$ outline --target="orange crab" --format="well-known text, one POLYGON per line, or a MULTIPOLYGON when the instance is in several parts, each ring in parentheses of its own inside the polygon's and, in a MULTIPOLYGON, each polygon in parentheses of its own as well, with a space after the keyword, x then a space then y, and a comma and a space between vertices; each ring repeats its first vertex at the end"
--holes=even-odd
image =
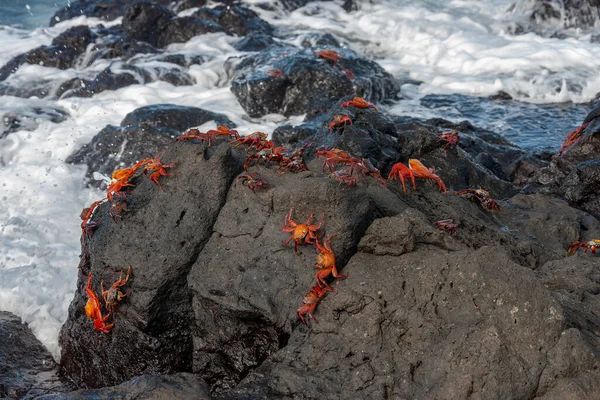
POLYGON ((90 222, 90 220, 98 206, 103 203, 106 199, 101 199, 103 200, 96 201, 91 204, 90 207, 83 209, 80 215, 80 217, 82 220, 81 226, 82 230, 82 235, 92 235, 94 228, 100 223, 96 222, 90 222))
POLYGON ((344 102, 341 104, 341 108, 345 108, 350 106, 360 108, 372 108, 376 111, 378 111, 378 109, 372 104, 368 102, 363 98, 358 97, 354 97, 354 99, 349 101, 344 102))
POLYGON ((138 161, 134 166, 129 168, 119 169, 113 172, 112 176, 113 182, 108 186, 107 191, 107 199, 112 203, 115 195, 125 196, 120 193, 123 187, 132 187, 136 185, 128 183, 129 179, 134 175, 141 165, 138 161))
POLYGON ((326 287, 330 287, 324 279, 330 275, 337 279, 343 279, 347 277, 347 275, 340 275, 337 270, 335 263, 335 256, 330 246, 329 242, 335 235, 328 237, 321 245, 317 237, 315 242, 317 249, 319 252, 316 257, 317 261, 315 268, 320 270, 316 272, 316 279, 319 286, 326 287))
POLYGON ((166 169, 174 167, 178 161, 168 164, 163 164, 159 159, 163 154, 161 151, 156 157, 152 158, 148 158, 141 161, 137 163, 145 166, 143 171, 146 176, 150 173, 149 179, 163 190, 163 188, 159 182, 160 176, 169 176, 174 175, 167 173, 166 169))
POLYGON ((569 132, 569 133, 565 139, 558 154, 559 156, 561 155, 568 149, 580 140, 582 136, 581 135, 583 131, 588 125, 588 123, 580 125, 575 131, 573 131, 569 132))
POLYGON ((308 314, 313 321, 319 323, 314 316, 313 313, 316 307, 321 300, 324 295, 329 291, 333 291, 333 288, 328 286, 322 287, 317 285, 312 287, 310 291, 306 293, 302 300, 303 304, 302 306, 298 308, 297 313, 298 318, 308 327, 308 324, 305 319, 304 315, 308 314))
POLYGON ((283 246, 287 245, 290 241, 294 240, 294 250, 297 255, 298 253, 297 246, 303 244, 302 241, 306 244, 313 244, 317 238, 316 232, 320 229, 324 219, 324 214, 317 225, 310 225, 310 222, 313 217, 313 212, 311 210, 308 218, 304 224, 297 224, 292 218, 294 208, 292 207, 289 212, 285 217, 282 231, 287 232, 292 232, 292 235, 286 241, 282 243, 283 246))
POLYGON ((438 134, 439 138, 436 142, 444 141, 447 143, 446 144, 443 149, 446 150, 447 147, 453 148, 457 146, 459 139, 459 135, 457 131, 451 131, 447 132, 443 132, 438 134))
POLYGON ((334 127, 339 126, 343 124, 345 128, 348 123, 352 126, 353 122, 350 116, 343 114, 340 115, 335 115, 332 120, 329 124, 330 134, 332 133, 334 127))
POLYGON ((320 57, 326 60, 331 61, 333 62, 333 66, 335 67, 339 59, 342 59, 343 57, 341 54, 333 50, 324 50, 320 51, 315 53, 315 54, 320 57))
POLYGON ((88 301, 85 306, 85 313, 89 319, 93 320, 95 330, 108 334, 114 325, 114 323, 106 325, 106 320, 110 317, 111 313, 110 313, 103 317, 101 312, 101 308, 100 303, 97 297, 91 288, 92 284, 92 274, 91 271, 88 275, 88 279, 87 284, 85 290, 88 297, 88 301))
POLYGON ((440 190, 446 194, 446 188, 443 182, 440 177, 435 174, 433 168, 426 168, 419 160, 415 159, 409 159, 409 166, 415 178, 433 180, 437 183, 440 190))
POLYGON ((119 290, 119 287, 124 286, 128 282, 130 275, 131 269, 129 265, 125 279, 122 278, 122 272, 121 272, 118 280, 114 282, 112 286, 107 290, 103 290, 103 281, 100 283, 102 296, 105 302, 107 309, 110 308, 113 312, 115 306, 126 296, 130 294, 131 292, 124 294, 119 290))
POLYGON ((572 254, 572 255, 576 254, 579 249, 583 247, 584 249, 585 247, 584 253, 587 253, 589 249, 590 250, 592 255, 596 255, 596 251, 600 246, 600 239, 596 239, 590 241, 586 243, 582 242, 575 242, 570 246, 568 250, 568 254, 572 254))
POLYGON ((412 183, 414 190, 416 190, 415 177, 413 171, 407 167, 404 163, 398 162, 392 166, 392 168, 388 176, 388 181, 400 179, 405 195, 407 192, 405 183, 405 179, 410 179, 412 183))
POLYGON ((491 212, 498 211, 499 214, 501 214, 501 210, 499 205, 493 199, 489 197, 489 192, 485 190, 480 188, 481 189, 466 189, 455 192, 454 194, 464 198, 471 199, 476 199, 483 207, 491 212))

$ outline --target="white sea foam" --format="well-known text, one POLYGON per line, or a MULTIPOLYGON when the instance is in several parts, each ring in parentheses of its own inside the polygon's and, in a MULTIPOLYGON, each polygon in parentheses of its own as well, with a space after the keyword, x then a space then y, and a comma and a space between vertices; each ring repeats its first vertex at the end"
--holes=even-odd
MULTIPOLYGON (((114 91, 101 92, 90 98, 69 98, 60 100, 22 99, 6 96, 0 97, 0 112, 34 106, 60 107, 70 113, 69 119, 59 124, 43 121, 33 132, 17 131, 0 140, 0 310, 12 311, 31 327, 38 338, 59 358, 58 332, 67 315, 68 306, 73 297, 78 270, 80 210, 104 195, 83 185, 84 167, 64 164, 65 158, 86 143, 107 124, 118 125, 127 113, 146 105, 168 103, 199 107, 224 114, 237 124, 242 135, 258 130, 269 132, 284 122, 301 123, 302 116, 287 119, 279 115, 270 115, 257 119, 248 118, 231 92, 223 64, 230 56, 241 55, 231 45, 238 39, 215 33, 197 37, 184 44, 172 44, 167 50, 175 54, 202 55, 206 61, 189 69, 197 85, 176 87, 163 82, 134 85, 114 91)), ((531 34, 513 37, 504 32, 512 21, 504 13, 509 1, 393 1, 364 4, 362 10, 349 14, 342 10, 339 1, 310 4, 281 19, 282 11, 255 10, 277 27, 303 34, 319 30, 333 34, 359 53, 374 58, 391 73, 423 81, 422 85, 405 87, 407 99, 387 108, 390 112, 425 117, 438 116, 432 111, 419 106, 419 98, 428 93, 458 93, 483 96, 502 90, 519 99, 530 102, 589 101, 600 91, 600 45, 590 43, 589 35, 563 40, 544 38, 531 34)), ((51 42, 53 38, 70 27, 83 24, 93 26, 104 22, 91 18, 80 17, 30 32, 0 26, 1 65, 19 53, 51 42)), ((96 60, 89 68, 62 70, 24 64, 7 82, 22 84, 43 79, 58 82, 75 77, 89 77, 107 67, 120 68, 107 60, 96 60)), ((136 57, 135 66, 158 67, 163 65, 151 56, 136 57)))

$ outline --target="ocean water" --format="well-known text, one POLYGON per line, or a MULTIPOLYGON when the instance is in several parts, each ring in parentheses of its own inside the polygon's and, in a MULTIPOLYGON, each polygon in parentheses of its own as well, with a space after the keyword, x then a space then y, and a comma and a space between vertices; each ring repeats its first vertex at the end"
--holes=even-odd
MULTIPOLYGON (((422 83, 402 86, 402 99, 379 107, 388 113, 426 118, 439 117, 458 122, 465 119, 500 133, 524 148, 557 150, 569 130, 577 128, 591 107, 590 103, 600 91, 600 45, 592 41, 595 31, 567 30, 563 39, 535 33, 511 35, 516 25, 526 23, 526 12, 508 11, 509 0, 381 0, 365 5, 357 12, 347 13, 341 9, 341 0, 310 4, 291 13, 262 10, 255 5, 263 0, 251 0, 252 7, 265 19, 287 34, 288 43, 299 44, 306 35, 316 32, 331 33, 353 50, 377 61, 390 73, 422 83), (487 98, 500 90, 510 94, 515 100, 493 101, 487 98)), ((186 43, 169 45, 168 52, 175 54, 201 54, 208 62, 189 68, 197 85, 176 87, 163 82, 131 86, 114 91, 106 91, 89 98, 73 98, 57 100, 0 96, 0 114, 34 106, 59 108, 69 113, 68 119, 61 123, 43 122, 33 131, 18 131, 0 139, 0 308, 18 315, 58 360, 59 355, 58 334, 74 292, 78 270, 81 209, 105 195, 82 185, 86 167, 64 164, 65 158, 86 143, 107 124, 118 124, 127 113, 139 107, 161 103, 195 106, 225 114, 238 125, 239 133, 246 134, 258 130, 269 132, 282 123, 301 123, 303 116, 288 118, 276 114, 254 119, 247 116, 230 91, 223 64, 227 58, 240 54, 231 46, 239 39, 221 34, 197 36, 186 43)), ((64 5, 66 1, 4 1, 0 6, 0 65, 24 51, 52 42, 54 37, 72 26, 101 24, 97 19, 81 17, 60 23, 51 28, 46 25, 56 5, 64 5)), ((78 76, 88 77, 110 65, 110 61, 98 60, 90 66, 63 71, 36 65, 24 65, 6 81, 15 84, 43 79, 57 82, 78 76)), ((138 66, 157 65, 153 57, 139 56, 138 66)))

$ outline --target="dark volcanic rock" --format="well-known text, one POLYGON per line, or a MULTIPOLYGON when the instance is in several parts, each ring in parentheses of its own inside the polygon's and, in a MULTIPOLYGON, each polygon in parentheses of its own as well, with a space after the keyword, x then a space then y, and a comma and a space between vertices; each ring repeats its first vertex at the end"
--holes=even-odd
POLYGON ((234 126, 232 122, 224 116, 197 108, 166 104, 142 107, 126 115, 119 127, 108 125, 93 138, 91 143, 87 144, 66 159, 66 163, 85 163, 88 167, 86 176, 91 185, 105 187, 104 181, 94 181, 93 176, 95 172, 110 177, 115 169, 132 165, 137 161, 143 158, 154 157, 177 136, 188 128, 198 126, 210 121, 215 121, 217 125, 234 126))
MULTIPOLYGON (((49 24, 52 26, 61 21, 67 20, 82 15, 99 18, 108 21, 113 20, 123 15, 126 7, 140 0, 74 0, 76 1, 69 2, 67 6, 55 13, 51 19, 49 24)), ((169 4, 171 0, 153 0, 154 2, 164 4, 169 4)))
POLYGON ((257 33, 251 33, 247 35, 242 39, 236 43, 235 42, 234 48, 239 51, 257 52, 265 49, 271 46, 275 46, 280 45, 273 38, 272 36, 259 32, 257 33))
POLYGON ((377 63, 360 58, 350 50, 338 48, 332 49, 344 56, 334 66, 332 62, 319 57, 316 53, 327 48, 298 49, 294 48, 267 48, 259 53, 248 56, 240 60, 230 60, 231 66, 232 84, 231 89, 244 109, 250 117, 258 117, 271 113, 279 113, 287 116, 307 113, 312 114, 323 112, 344 96, 359 96, 375 102, 395 97, 400 88, 400 84, 377 63), (273 71, 277 73, 272 77, 273 71))
POLYGON ((161 190, 143 175, 138 178, 135 194, 127 197, 127 215, 118 223, 111 221, 106 204, 98 211, 99 226, 94 233, 89 268, 94 280, 93 290, 98 291, 100 282, 113 282, 121 271, 130 264, 133 272, 127 287, 131 293, 115 315, 115 326, 109 335, 95 332, 84 312, 86 275, 81 274, 75 298, 69 309, 69 319, 61 330, 60 343, 62 348, 61 371, 80 386, 97 387, 117 384, 142 374, 166 374, 192 371, 194 320, 191 307, 191 293, 187 283, 187 276, 191 267, 210 236, 211 228, 223 204, 231 182, 241 169, 241 161, 233 157, 229 146, 225 144, 209 149, 183 143, 168 148, 162 158, 163 162, 177 162, 177 166, 161 190), (115 251, 114 245, 124 250, 115 251))
POLYGON ((194 36, 205 33, 221 31, 220 26, 210 21, 205 20, 193 17, 178 17, 171 11, 167 8, 150 1, 141 1, 134 4, 127 9, 123 18, 123 30, 132 39, 144 41, 156 47, 163 47, 171 43, 185 42, 194 36))
POLYGON ((88 26, 77 26, 67 30, 54 39, 50 46, 42 46, 17 56, 10 60, 7 64, 0 68, 0 81, 5 80, 9 75, 13 73, 23 64, 35 64, 62 69, 67 69, 76 64, 79 55, 83 53, 87 47, 93 40, 93 35, 88 26))
POLYGON ((52 107, 34 107, 36 106, 27 108, 21 107, 17 109, 11 109, 4 112, 0 111, 0 119, 2 122, 0 125, 0 139, 13 132, 21 130, 33 131, 39 126, 40 121, 48 121, 56 123, 60 123, 64 121, 69 117, 69 113, 62 108, 52 107))
POLYGON ((538 25, 546 25, 551 27, 559 24, 566 28, 590 28, 594 27, 600 18, 600 2, 597 0, 563 0, 559 1, 553 0, 535 0, 527 2, 521 1, 515 2, 509 7, 509 11, 517 12, 520 14, 528 15, 531 22, 538 25))
POLYGON ((117 399, 180 400, 208 400, 212 399, 204 382, 196 376, 188 373, 178 373, 180 374, 162 376, 144 375, 133 379, 116 386, 99 389, 88 389, 80 390, 68 393, 48 395, 36 397, 36 400, 83 400, 105 398, 117 399))
POLYGON ((263 20, 253 11, 239 4, 232 4, 230 5, 219 5, 213 8, 202 8, 196 11, 192 16, 205 20, 211 21, 221 26, 226 33, 240 36, 244 36, 250 33, 257 32, 269 35, 273 33, 274 28, 267 22, 263 20))
POLYGON ((8 312, 0 312, 0 398, 27 398, 52 392, 61 392, 70 389, 61 383, 58 377, 58 369, 51 355, 35 337, 26 325, 22 324, 18 318, 8 312))
POLYGON ((600 180, 598 162, 598 158, 600 154, 600 109, 598 108, 591 111, 585 119, 587 126, 583 129, 579 140, 560 155, 555 155, 548 166, 537 170, 529 181, 529 185, 523 189, 526 193, 538 192, 550 194, 560 194, 577 206, 597 216, 600 216, 600 180))
POLYGON ((135 84, 145 84, 154 81, 165 81, 176 86, 186 86, 195 84, 195 80, 181 68, 176 67, 170 68, 165 67, 143 68, 130 64, 118 62, 113 62, 111 65, 97 75, 92 79, 84 79, 76 78, 61 84, 55 95, 60 98, 77 97, 91 97, 95 94, 108 90, 115 90, 135 84))
MULTIPOLYGON (((138 171, 126 193, 127 208, 118 222, 110 219, 107 202, 92 217, 98 228, 87 242, 95 291, 100 281, 111 282, 130 264, 133 276, 123 289, 131 292, 117 307, 111 334, 98 333, 84 314, 86 271, 79 275, 78 289, 61 336, 63 373, 79 385, 98 386, 119 383, 139 374, 191 372, 204 379, 216 399, 360 399, 419 398, 466 399, 595 398, 600 391, 597 366, 600 361, 598 277, 595 259, 587 255, 567 256, 565 251, 573 240, 588 240, 600 234, 600 221, 562 201, 542 194, 521 194, 500 202, 502 214, 492 214, 473 201, 444 193, 421 180, 405 194, 398 183, 383 184, 371 178, 361 178, 355 187, 345 188, 322 171, 322 160, 313 160, 315 148, 308 148, 305 155, 309 171, 284 174, 276 165, 250 167, 271 185, 253 192, 235 177, 248 154, 243 147, 231 147, 221 138, 211 147, 188 140, 168 147, 161 161, 178 163, 160 181, 163 191, 138 171), (348 277, 330 283, 338 290, 323 297, 308 330, 301 325, 296 314, 306 292, 315 284, 315 247, 301 244, 296 255, 292 243, 281 245, 292 234, 281 229, 291 208, 294 221, 303 224, 313 210, 312 224, 323 218, 320 240, 334 236, 331 242, 338 271, 348 277), (459 228, 453 236, 433 226, 435 221, 453 217, 459 228)), ((328 115, 312 119, 300 129, 281 132, 281 138, 303 145, 342 147, 383 166, 412 156, 433 167, 450 187, 483 186, 495 197, 509 196, 512 186, 496 177, 460 147, 444 150, 436 135, 438 128, 427 124, 396 126, 393 120, 370 108, 338 107, 328 115), (351 116, 354 124, 329 131, 329 119, 338 112, 351 116)), ((122 124, 137 124, 132 116, 122 124)))

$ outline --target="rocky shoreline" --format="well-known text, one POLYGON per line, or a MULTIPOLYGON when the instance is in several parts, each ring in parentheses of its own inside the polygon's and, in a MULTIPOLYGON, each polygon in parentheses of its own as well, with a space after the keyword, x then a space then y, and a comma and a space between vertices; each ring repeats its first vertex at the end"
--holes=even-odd
MULTIPOLYGON (((67 69, 86 51, 136 69, 134 55, 141 53, 160 59, 163 46, 206 32, 222 31, 240 37, 239 48, 249 53, 224 63, 232 91, 250 118, 268 114, 307 115, 302 125, 280 125, 272 134, 273 145, 301 158, 284 166, 266 150, 231 145, 232 138, 175 140, 180 134, 208 122, 231 129, 237 128, 226 116, 198 108, 164 104, 140 108, 127 115, 119 126, 108 125, 66 162, 87 165, 89 185, 107 186, 92 179, 94 172, 110 176, 116 169, 152 159, 125 179, 126 186, 112 192, 119 200, 105 201, 89 212, 82 226, 82 259, 75 296, 60 335, 61 359, 58 365, 14 315, 0 313, 0 397, 34 399, 134 398, 211 399, 421 398, 426 399, 600 399, 600 261, 589 252, 566 253, 573 243, 600 239, 600 111, 593 109, 559 155, 531 154, 490 131, 469 124, 389 115, 376 106, 398 96, 401 84, 376 63, 346 49, 334 38, 323 34, 305 38, 302 47, 282 46, 275 29, 242 4, 205 7, 205 1, 109 1, 81 0, 56 15, 62 20, 82 13, 111 20, 123 15, 121 26, 71 28, 49 45, 20 55, 0 69, 2 82, 22 63, 41 63, 67 69), (320 240, 330 237, 337 270, 347 278, 327 280, 333 289, 322 297, 307 327, 296 314, 315 281, 316 248, 301 241, 296 255, 291 244, 281 245, 291 234, 282 230, 292 207, 294 220, 304 222, 312 211, 315 225, 323 215, 320 240), (415 187, 385 180, 395 163, 417 159, 434 170, 448 189, 444 194, 436 184, 417 177, 415 187), (317 152, 335 147, 361 160, 364 174, 332 175, 317 152), (110 333, 98 332, 87 315, 88 288, 98 294, 110 333), (500 214, 452 193, 466 189, 486 189, 502 210, 500 214), (131 266, 131 271, 113 310, 107 306, 100 293, 131 266), (241 177, 250 172, 269 183, 252 191, 241 177), (457 225, 456 234, 437 228, 434 222, 452 218, 457 225), (448 147, 440 132, 458 131, 458 145, 448 147), (159 157, 166 170, 146 168, 159 157), (200 6, 190 16, 180 17, 174 13, 200 6), (375 105, 359 106, 356 97, 363 97, 375 105), (247 172, 243 165, 256 153, 247 172)), ((33 92, 54 97, 87 96, 138 82, 109 70, 81 84, 85 77, 53 88, 38 82, 20 89, 0 83, 0 93, 27 97, 33 92)), ((195 84, 185 69, 204 62, 202 53, 193 58, 168 56, 160 72, 136 70, 138 79, 167 79, 174 84, 195 84)), ((11 120, 14 129, 27 124, 31 109, 11 120)), ((36 114, 64 118, 61 110, 35 110, 36 114)), ((285 11, 302 5, 304 1, 277 2, 285 11)), ((347 1, 349 11, 357 2, 347 1)))

